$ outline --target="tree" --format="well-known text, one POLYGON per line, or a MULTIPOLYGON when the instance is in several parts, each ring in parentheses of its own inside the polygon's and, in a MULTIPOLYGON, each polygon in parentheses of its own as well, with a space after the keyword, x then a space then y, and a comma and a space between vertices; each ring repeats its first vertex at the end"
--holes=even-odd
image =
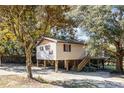
POLYGON ((58 29, 55 27, 53 27, 51 31, 52 37, 63 40, 75 40, 76 39, 76 35, 75 37, 77 31, 76 28, 75 30, 73 26, 69 27, 71 26, 67 27, 64 28, 58 29))
POLYGON ((0 46, 4 47, 4 51, 5 51, 4 55, 22 55, 23 54, 24 55, 22 51, 22 49, 18 43, 18 41, 17 41, 15 36, 14 35, 14 34, 9 31, 5 30, 1 30, 0 38, 1 36, 0 42, 0 46), (3 32, 4 34, 5 35, 2 34, 3 32))
POLYGON ((2 19, 3 20, 1 26, 4 28, 2 29, 7 29, 13 33, 16 37, 16 38, 24 49, 24 51, 26 58, 26 69, 28 73, 28 77, 31 78, 32 78, 32 72, 31 68, 32 64, 32 49, 38 45, 43 39, 43 36, 47 35, 52 27, 57 26, 58 28, 66 25, 67 26, 69 22, 65 17, 66 12, 70 11, 68 6, 1 6, 0 9, 0 15, 2 19))
MULTIPOLYGON (((1 43, 0 41, 0 65, 1 67, 2 63, 2 55, 4 55, 5 51, 5 49, 1 43)), ((7 33, 5 32, 1 32, 0 30, 0 40, 1 42, 2 40, 7 33)))
POLYGON ((123 18, 124 14, 123 15, 124 10, 123 6, 80 6, 79 8, 78 6, 78 11, 77 13, 79 17, 81 16, 82 18, 80 22, 80 26, 81 26, 87 29, 87 31, 89 31, 92 36, 98 37, 98 39, 100 39, 104 41, 104 43, 101 43, 100 46, 104 49, 111 53, 117 60, 116 64, 116 68, 118 72, 122 72, 123 70, 123 65, 124 49, 124 16, 123 18), (111 46, 115 48, 111 49, 111 46))
POLYGON ((2 64, 2 55, 3 55, 5 51, 4 52, 4 47, 0 46, 0 67, 2 64))

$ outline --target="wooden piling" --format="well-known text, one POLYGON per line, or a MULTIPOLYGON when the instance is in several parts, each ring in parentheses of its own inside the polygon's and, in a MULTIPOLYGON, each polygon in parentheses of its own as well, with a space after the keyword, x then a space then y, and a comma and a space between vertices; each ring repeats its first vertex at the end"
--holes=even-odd
POLYGON ((55 72, 58 72, 58 60, 56 60, 55 63, 55 72))
POLYGON ((64 64, 67 72, 69 69, 69 61, 65 60, 65 64, 64 64))
POLYGON ((76 70, 76 62, 78 61, 74 60, 72 68, 72 70, 76 70))
POLYGON ((0 66, 2 66, 2 63, 0 58, 0 66))
POLYGON ((46 60, 44 60, 44 68, 46 68, 47 64, 46 65, 46 60))
POLYGON ((39 60, 37 60, 37 67, 39 67, 39 60))

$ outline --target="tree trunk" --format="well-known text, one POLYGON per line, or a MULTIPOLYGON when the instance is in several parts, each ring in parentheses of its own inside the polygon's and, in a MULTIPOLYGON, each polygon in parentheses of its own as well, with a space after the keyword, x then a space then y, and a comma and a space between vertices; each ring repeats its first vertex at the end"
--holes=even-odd
POLYGON ((123 56, 119 56, 117 61, 116 64, 116 70, 119 72, 123 72, 123 56))
POLYGON ((116 69, 117 71, 121 73, 122 71, 123 73, 123 50, 122 45, 120 41, 116 42, 117 45, 116 46, 117 51, 117 55, 115 56, 117 56, 116 69))
POLYGON ((0 54, 0 66, 2 66, 2 56, 0 54))
POLYGON ((32 74, 32 68, 31 70, 32 62, 32 54, 31 49, 28 49, 27 51, 27 48, 25 52, 26 56, 26 66, 27 74, 28 78, 32 78, 33 77, 32 74))

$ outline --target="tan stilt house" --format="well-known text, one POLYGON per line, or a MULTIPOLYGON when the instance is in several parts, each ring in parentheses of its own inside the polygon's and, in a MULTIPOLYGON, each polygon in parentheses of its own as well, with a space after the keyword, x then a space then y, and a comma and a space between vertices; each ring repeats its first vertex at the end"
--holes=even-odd
MULTIPOLYGON (((64 62, 64 66, 68 72, 69 68, 69 62, 78 60, 81 60, 87 56, 87 53, 85 49, 86 46, 87 45, 82 42, 76 41, 67 41, 55 39, 46 37, 44 37, 43 41, 37 46, 36 51, 37 51, 36 53, 37 65, 38 67, 38 61, 39 63, 42 59, 44 62, 44 66, 46 66, 46 62, 48 61, 52 61, 50 62, 54 61, 55 71, 58 71, 58 64, 62 61, 64 62)), ((80 65, 82 67, 83 64, 84 66, 84 61, 82 65, 80 63, 78 66, 80 65)), ((76 63, 74 61, 73 65, 73 67, 76 63)))

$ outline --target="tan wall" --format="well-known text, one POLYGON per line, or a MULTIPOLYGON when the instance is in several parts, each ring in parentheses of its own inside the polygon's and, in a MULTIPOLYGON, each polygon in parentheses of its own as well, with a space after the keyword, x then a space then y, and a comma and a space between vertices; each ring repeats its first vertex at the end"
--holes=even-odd
POLYGON ((83 46, 84 45, 75 44, 71 44, 71 52, 64 52, 63 49, 63 44, 65 43, 57 43, 57 49, 56 47, 57 54, 55 55, 57 55, 56 59, 59 60, 69 60, 78 59, 82 59, 85 55, 84 50, 85 50, 83 46))
POLYGON ((38 47, 37 45, 36 51, 37 49, 37 53, 36 56, 37 54, 37 59, 42 60, 69 60, 82 59, 85 55, 85 49, 83 45, 77 44, 71 44, 71 52, 64 52, 63 49, 63 44, 65 43, 59 43, 53 42, 46 40, 44 40, 38 47), (49 55, 48 51, 40 51, 40 46, 44 46, 49 44, 51 47, 49 47, 53 50, 53 54, 51 55, 52 54, 49 55))

